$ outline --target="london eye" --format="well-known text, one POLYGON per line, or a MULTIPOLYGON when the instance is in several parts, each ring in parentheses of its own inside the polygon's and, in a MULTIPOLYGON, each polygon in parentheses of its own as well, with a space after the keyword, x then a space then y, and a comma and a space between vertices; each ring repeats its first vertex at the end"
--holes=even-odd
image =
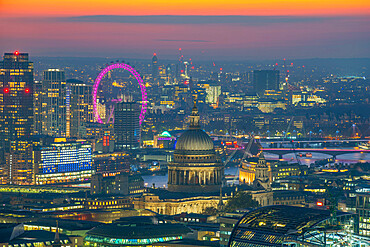
MULTIPOLYGON (((111 99, 109 103, 113 103, 109 116, 104 122, 103 117, 100 115, 98 107, 98 98, 99 86, 105 76, 113 70, 118 69, 122 69, 126 71, 130 72, 133 77, 138 83, 140 88, 141 94, 141 109, 139 119, 140 125, 144 121, 145 115, 147 108, 147 94, 145 86, 143 80, 138 72, 134 68, 127 64, 123 63, 116 63, 107 66, 101 71, 95 80, 92 93, 93 99, 93 110, 95 121, 99 123, 108 123, 112 117, 114 110, 114 104, 123 100, 121 99, 111 99)), ((114 122, 114 117, 113 120, 114 122)))

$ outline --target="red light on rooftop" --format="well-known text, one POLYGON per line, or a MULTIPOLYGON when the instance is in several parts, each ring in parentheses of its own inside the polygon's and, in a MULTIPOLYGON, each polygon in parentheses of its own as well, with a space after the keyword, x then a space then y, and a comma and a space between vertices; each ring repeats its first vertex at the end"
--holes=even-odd
POLYGON ((25 93, 30 93, 30 89, 28 88, 26 88, 25 91, 25 93))
POLYGON ((4 93, 9 93, 10 92, 9 88, 5 88, 3 89, 4 93))
POLYGON ((17 49, 14 53, 14 55, 19 55, 20 54, 18 50, 17 49))
POLYGON ((179 48, 179 52, 180 51, 183 49, 179 48))
POLYGON ((316 204, 318 206, 323 206, 323 202, 318 201, 316 204))
POLYGON ((277 66, 278 64, 279 63, 274 64, 277 66))
POLYGON ((153 56, 156 56, 156 53, 154 53, 153 56))
POLYGON ((224 69, 220 68, 220 72, 221 71, 224 69))

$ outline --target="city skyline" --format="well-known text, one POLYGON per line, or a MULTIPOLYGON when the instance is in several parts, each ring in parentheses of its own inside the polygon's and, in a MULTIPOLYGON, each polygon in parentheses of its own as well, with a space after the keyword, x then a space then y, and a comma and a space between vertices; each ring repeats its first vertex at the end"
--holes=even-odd
POLYGON ((163 2, 144 1, 124 4, 117 1, 110 1, 104 4, 94 1, 88 4, 84 1, 79 1, 73 5, 68 2, 43 3, 20 1, 13 3, 4 0, 0 5, 0 26, 3 31, 0 37, 0 53, 12 50, 20 50, 29 52, 36 56, 128 57, 133 58, 147 58, 156 51, 160 59, 176 59, 178 49, 182 48, 190 58, 201 60, 228 60, 273 59, 285 57, 295 58, 347 58, 370 57, 369 41, 370 7, 364 1, 340 2, 333 7, 333 1, 320 2, 316 1, 310 4, 306 1, 288 1, 281 3, 266 1, 256 3, 236 1, 227 4, 213 3, 206 1, 184 4, 175 3, 168 5, 163 2))
POLYGON ((363 0, 344 1, 294 0, 232 0, 227 2, 204 0, 171 1, 73 0, 56 1, 0 0, 0 180, 0 245, 4 247, 46 246, 61 247, 231 247, 370 246, 370 31, 370 3, 363 0))

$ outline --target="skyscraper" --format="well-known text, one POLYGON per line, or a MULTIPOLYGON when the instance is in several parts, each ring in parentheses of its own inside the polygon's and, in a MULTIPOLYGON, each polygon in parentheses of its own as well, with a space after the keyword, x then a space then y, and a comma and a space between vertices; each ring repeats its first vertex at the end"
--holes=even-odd
POLYGON ((139 121, 140 111, 140 107, 138 103, 128 100, 124 100, 116 104, 114 111, 114 131, 116 138, 116 149, 119 150, 132 149, 140 147, 140 125, 139 121))
POLYGON ((34 106, 33 110, 34 120, 34 133, 35 135, 39 135, 42 134, 42 124, 43 120, 42 103, 44 93, 43 90, 42 85, 42 81, 35 81, 34 84, 33 90, 34 98, 33 96, 34 106))
POLYGON ((254 89, 259 95, 263 95, 264 91, 267 90, 279 90, 279 71, 277 70, 254 70, 253 73, 253 83, 254 89))
POLYGON ((20 53, 17 51, 13 53, 5 53, 3 59, 0 63, 0 144, 7 152, 10 147, 9 141, 28 138, 31 134, 33 130, 33 63, 28 61, 28 53, 20 53))
POLYGON ((60 71, 59 69, 49 69, 43 72, 43 79, 42 86, 44 94, 43 95, 43 134, 53 136, 57 136, 66 137, 66 86, 65 75, 64 71, 60 71))
POLYGON ((67 107, 67 133, 72 137, 86 137, 86 124, 94 122, 93 106, 92 101, 92 86, 78 80, 67 80, 67 93, 66 97, 67 107))
POLYGON ((152 73, 153 81, 154 83, 158 83, 158 74, 159 72, 158 59, 156 55, 156 53, 153 54, 152 63, 152 73))
POLYGON ((32 183, 33 170, 32 163, 32 142, 30 139, 33 129, 33 63, 28 61, 28 53, 20 53, 17 51, 13 53, 5 53, 3 59, 0 63, 0 144, 2 148, 2 154, 4 154, 6 164, 4 168, 4 182, 20 184, 28 184, 32 183))

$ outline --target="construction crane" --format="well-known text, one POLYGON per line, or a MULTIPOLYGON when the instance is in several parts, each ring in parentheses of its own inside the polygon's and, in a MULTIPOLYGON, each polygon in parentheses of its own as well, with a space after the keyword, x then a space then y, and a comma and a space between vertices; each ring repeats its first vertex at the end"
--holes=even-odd
POLYGON ((286 131, 284 135, 283 139, 284 141, 286 137, 288 132, 289 131, 294 118, 294 117, 293 115, 289 123, 286 131))
MULTIPOLYGON (((292 147, 291 148, 294 154, 298 164, 301 165, 300 159, 299 158, 297 154, 294 146, 294 142, 291 140, 290 142, 292 147)), ((293 115, 288 125, 287 129, 283 138, 283 140, 285 139, 289 130, 294 119, 294 117, 293 115)))
POLYGON ((229 162, 230 162, 232 158, 238 150, 239 149, 235 149, 228 157, 224 163, 225 168, 229 162))

